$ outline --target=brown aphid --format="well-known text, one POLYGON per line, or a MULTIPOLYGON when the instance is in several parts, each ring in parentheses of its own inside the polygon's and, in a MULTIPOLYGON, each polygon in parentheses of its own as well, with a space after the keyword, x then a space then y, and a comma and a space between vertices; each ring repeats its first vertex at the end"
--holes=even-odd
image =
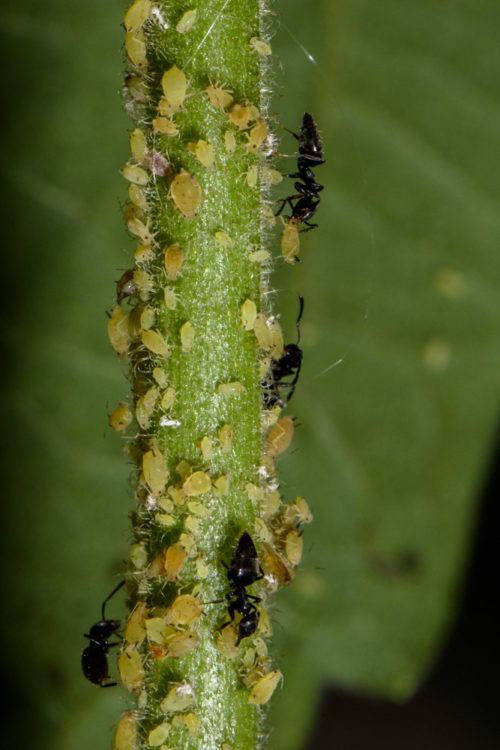
POLYGON ((164 252, 164 263, 167 279, 174 280, 177 278, 183 262, 183 255, 181 247, 178 242, 167 246, 164 252))
POLYGON ((172 582, 176 580, 185 561, 186 557, 186 552, 182 543, 180 542, 176 542, 167 549, 165 553, 164 568, 165 576, 167 580, 172 582))
POLYGON ((109 425, 117 431, 124 431, 132 421, 133 417, 132 413, 128 405, 124 404, 120 404, 113 412, 109 417, 109 425))
POLYGON ((166 157, 155 149, 153 149, 147 153, 147 161, 150 169, 155 176, 160 177, 165 177, 170 174, 171 169, 170 167, 170 163, 166 157))
POLYGON ((269 701, 279 682, 283 680, 283 676, 280 670, 273 670, 262 677, 254 684, 250 692, 248 702, 255 705, 263 705, 269 701))
POLYGON ((292 440, 294 429, 294 423, 292 417, 283 417, 272 427, 267 436, 267 451, 272 457, 276 457, 285 451, 289 446, 292 440))
POLYGON ((292 572, 286 563, 284 559, 270 544, 263 543, 264 553, 261 557, 261 564, 267 579, 271 579, 271 582, 277 582, 275 584, 288 585, 292 579, 292 572))
POLYGON ((127 297, 134 295, 136 292, 136 286, 134 280, 134 269, 127 269, 116 283, 117 293, 117 302, 120 304, 127 297))
POLYGON ((175 176, 170 185, 170 195, 175 205, 187 220, 193 219, 197 214, 201 201, 201 188, 195 177, 182 169, 181 172, 175 176))

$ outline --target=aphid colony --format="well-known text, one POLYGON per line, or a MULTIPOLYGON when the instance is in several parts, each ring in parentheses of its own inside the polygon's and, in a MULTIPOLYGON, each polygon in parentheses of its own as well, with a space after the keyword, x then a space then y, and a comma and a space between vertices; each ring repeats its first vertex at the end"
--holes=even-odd
MULTIPOLYGON (((177 410, 178 394, 170 381, 166 362, 174 356, 190 357, 205 333, 189 319, 179 323, 176 338, 164 327, 165 309, 175 320, 182 305, 182 280, 190 261, 189 246, 174 235, 163 243, 150 210, 162 190, 174 216, 173 225, 200 221, 208 195, 202 178, 217 168, 217 150, 206 133, 186 144, 186 162, 171 157, 182 130, 182 113, 190 97, 203 96, 209 106, 225 118, 224 149, 229 159, 243 152, 250 158, 273 151, 273 142, 259 109, 249 100, 234 101, 233 93, 208 80, 203 91, 192 92, 187 75, 174 64, 167 67, 157 82, 160 93, 153 117, 144 117, 150 98, 147 47, 147 30, 172 28, 164 17, 165 7, 147 0, 136 0, 125 15, 126 51, 134 70, 126 77, 127 109, 139 125, 130 133, 131 158, 121 172, 129 183, 129 202, 123 214, 128 231, 138 240, 134 267, 123 271, 116 285, 116 306, 109 315, 108 333, 116 353, 132 361, 135 397, 134 405, 120 404, 109 417, 110 426, 124 434, 132 427, 136 441, 127 444, 127 456, 138 466, 137 509, 134 515, 136 539, 125 578, 102 603, 101 619, 85 635, 89 642, 81 657, 85 678, 103 688, 117 684, 109 675, 108 650, 122 644, 118 665, 122 684, 139 693, 138 710, 125 712, 117 728, 114 749, 134 747, 138 720, 147 701, 147 671, 154 663, 174 672, 183 657, 203 643, 200 633, 208 627, 222 656, 235 664, 239 677, 248 690, 248 704, 265 705, 282 678, 280 671, 272 669, 265 640, 272 632, 264 602, 265 594, 290 583, 302 556, 302 526, 313 518, 303 497, 284 504, 276 477, 275 460, 291 445, 295 420, 280 413, 295 392, 302 366, 301 328, 305 300, 299 296, 296 343, 285 344, 277 318, 265 314, 252 299, 240 300, 239 317, 242 336, 253 336, 259 351, 262 394, 262 454, 258 474, 244 488, 246 499, 258 513, 250 528, 234 523, 227 530, 220 558, 209 560, 201 550, 201 541, 210 525, 211 507, 233 490, 231 472, 210 473, 211 461, 232 454, 239 426, 236 421, 223 422, 207 434, 195 436, 200 463, 179 458, 174 469, 154 437, 156 427, 175 432, 182 424, 177 410), (125 583, 134 606, 121 636, 119 620, 105 619, 105 604, 125 583), (211 593, 215 600, 202 594, 204 582, 221 573, 224 587, 211 593)), ((277 217, 290 208, 281 239, 282 257, 291 264, 298 260, 299 233, 312 229, 322 187, 312 171, 324 161, 320 136, 312 115, 304 114, 298 141, 297 172, 286 176, 295 179, 295 194, 281 199, 277 217)), ((165 716, 142 736, 153 747, 165 746, 174 728, 196 735, 198 730, 196 683, 169 677, 168 688, 156 709, 165 716)), ((250 190, 280 182, 283 176, 262 163, 250 165, 244 182, 250 190)), ((215 397, 228 400, 244 398, 248 387, 242 381, 231 378, 213 385, 215 397)), ((235 239, 229 227, 218 227, 212 237, 221 253, 234 251, 235 239)), ((262 273, 268 273, 270 253, 252 244, 246 255, 249 264, 261 264, 262 273)), ((173 23, 178 34, 189 34, 199 21, 194 8, 173 23)), ((255 55, 270 55, 270 44, 254 37, 248 42, 255 55)), ((268 205, 269 223, 277 221, 268 205)))

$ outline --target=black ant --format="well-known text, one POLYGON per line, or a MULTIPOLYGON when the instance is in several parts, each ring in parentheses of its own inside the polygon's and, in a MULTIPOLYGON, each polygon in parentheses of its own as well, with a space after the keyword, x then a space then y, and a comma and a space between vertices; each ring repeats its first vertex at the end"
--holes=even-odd
POLYGON ((84 637, 89 639, 90 643, 83 652, 81 662, 84 675, 91 682, 102 687, 111 687, 118 684, 115 682, 105 682, 109 677, 109 667, 107 659, 107 652, 111 647, 119 645, 120 642, 109 643, 109 638, 120 628, 120 620, 110 620, 105 618, 105 606, 108 601, 126 582, 122 580, 106 598, 102 604, 102 619, 90 628, 90 634, 84 634, 84 637))
POLYGON ((297 194, 281 199, 282 204, 276 215, 280 215, 286 204, 290 206, 292 213, 290 220, 298 224, 305 224, 308 228, 300 229, 302 233, 319 226, 308 222, 315 213, 320 200, 318 193, 323 190, 323 186, 316 182, 313 168, 326 162, 323 156, 322 143, 317 126, 312 116, 306 112, 303 116, 300 135, 290 132, 299 142, 299 156, 297 162, 297 172, 285 176, 298 179, 294 184, 297 194))
POLYGON ((264 575, 260 567, 254 542, 248 532, 244 531, 239 540, 231 560, 229 567, 223 563, 227 570, 227 576, 232 590, 226 595, 225 599, 215 601, 210 603, 223 603, 227 602, 228 610, 231 619, 222 626, 221 630, 231 624, 234 620, 236 611, 241 615, 238 628, 238 634, 236 645, 238 645, 242 639, 251 635, 256 631, 259 621, 260 613, 253 602, 260 602, 262 598, 248 594, 245 589, 255 582, 262 579, 264 575))
POLYGON ((299 314, 296 322, 297 330, 297 343, 285 345, 283 353, 278 360, 272 360, 268 377, 263 383, 264 406, 269 409, 277 403, 284 406, 284 403, 281 398, 280 388, 290 388, 289 392, 285 401, 289 401, 293 396, 300 373, 302 362, 303 354, 299 345, 301 337, 300 324, 304 307, 304 301, 302 296, 299 296, 300 305, 299 314), (293 380, 287 382, 282 382, 284 378, 294 375, 293 380))

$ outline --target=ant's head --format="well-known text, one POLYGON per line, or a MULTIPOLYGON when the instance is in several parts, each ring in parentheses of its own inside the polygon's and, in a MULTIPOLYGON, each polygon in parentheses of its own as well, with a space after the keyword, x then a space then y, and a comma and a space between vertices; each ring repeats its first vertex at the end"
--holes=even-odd
POLYGON ((91 627, 89 635, 91 639, 102 642, 107 640, 120 628, 120 620, 102 620, 91 627))

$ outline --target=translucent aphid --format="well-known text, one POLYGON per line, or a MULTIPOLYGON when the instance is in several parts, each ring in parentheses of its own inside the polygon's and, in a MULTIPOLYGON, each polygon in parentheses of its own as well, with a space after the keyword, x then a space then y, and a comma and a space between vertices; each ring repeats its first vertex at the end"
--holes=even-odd
POLYGON ((280 670, 273 670, 262 677, 252 686, 248 700, 249 703, 257 705, 262 705, 268 702, 280 681, 283 681, 283 676, 280 670))
POLYGON ((272 52, 271 45, 263 40, 253 36, 250 40, 250 45, 255 51, 258 55, 263 56, 269 56, 272 52))
POLYGON ((196 21, 197 17, 197 9, 191 9, 184 13, 179 21, 176 26, 176 31, 183 34, 189 32, 194 25, 196 21))
POLYGON ((220 395, 229 396, 239 396, 245 393, 246 389, 245 385, 239 381, 221 384, 217 387, 217 391, 220 395))

